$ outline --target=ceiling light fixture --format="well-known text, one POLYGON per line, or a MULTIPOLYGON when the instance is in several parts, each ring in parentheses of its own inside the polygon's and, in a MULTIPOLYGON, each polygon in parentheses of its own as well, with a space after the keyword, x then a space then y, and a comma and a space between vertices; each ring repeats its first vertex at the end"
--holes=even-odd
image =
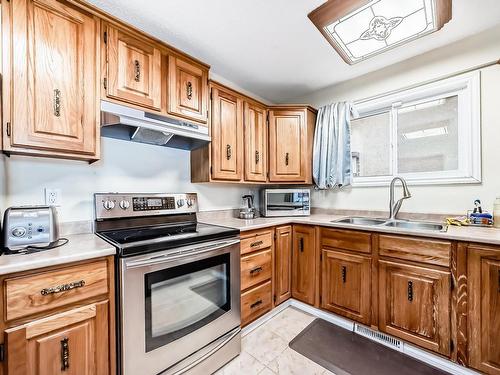
POLYGON ((406 133, 403 134, 403 138, 406 140, 410 140, 415 139, 424 138, 442 135, 447 135, 448 133, 448 129, 447 125, 442 127, 434 128, 420 130, 406 133))
POLYGON ((353 64, 361 61, 383 52, 439 30, 451 19, 452 0, 328 0, 327 2, 314 10, 308 16, 313 23, 348 64, 353 64))

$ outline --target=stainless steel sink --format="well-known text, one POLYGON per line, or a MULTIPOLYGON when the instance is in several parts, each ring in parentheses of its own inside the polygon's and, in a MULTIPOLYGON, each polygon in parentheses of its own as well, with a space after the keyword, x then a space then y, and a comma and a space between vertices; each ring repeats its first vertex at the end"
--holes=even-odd
POLYGON ((349 217, 341 219, 340 219, 332 221, 332 222, 349 224, 358 225, 381 225, 385 223, 387 221, 384 219, 380 219, 364 217, 349 217))
POLYGON ((417 221, 403 220, 392 220, 376 218, 362 217, 344 217, 346 218, 338 219, 331 222, 337 223, 350 224, 354 225, 377 226, 382 226, 405 229, 413 230, 436 231, 441 231, 443 232, 447 230, 447 226, 437 223, 417 221))
POLYGON ((388 221, 382 225, 389 227, 392 227, 406 229, 415 230, 438 231, 446 231, 447 227, 445 225, 436 223, 425 222, 413 221, 396 220, 394 221, 388 221))

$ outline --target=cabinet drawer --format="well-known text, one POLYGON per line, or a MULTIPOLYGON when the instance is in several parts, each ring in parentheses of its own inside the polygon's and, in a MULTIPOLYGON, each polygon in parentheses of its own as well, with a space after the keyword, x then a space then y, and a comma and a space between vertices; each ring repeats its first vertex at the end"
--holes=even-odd
POLYGON ((450 266, 451 246, 451 242, 447 241, 434 240, 383 235, 379 237, 379 252, 380 256, 385 256, 424 263, 448 267, 450 266))
POLYGON ((264 284, 241 294, 241 317, 242 325, 245 325, 254 320, 265 313, 271 310, 272 298, 271 281, 269 281, 264 284))
POLYGON ((268 248, 272 246, 273 239, 271 230, 264 230, 266 231, 252 232, 247 235, 242 235, 241 246, 241 255, 243 255, 255 251, 268 248))
POLYGON ((241 258, 241 290, 247 289, 262 282, 271 278, 272 274, 272 250, 270 249, 260 252, 251 254, 241 258))
POLYGON ((88 263, 40 273, 29 274, 23 276, 5 279, 4 283, 5 291, 6 321, 12 320, 46 311, 107 293, 108 289, 108 272, 106 259, 96 262, 88 263))
POLYGON ((327 229, 322 227, 321 234, 321 247, 327 247, 366 253, 371 253, 371 234, 362 232, 345 230, 327 229))

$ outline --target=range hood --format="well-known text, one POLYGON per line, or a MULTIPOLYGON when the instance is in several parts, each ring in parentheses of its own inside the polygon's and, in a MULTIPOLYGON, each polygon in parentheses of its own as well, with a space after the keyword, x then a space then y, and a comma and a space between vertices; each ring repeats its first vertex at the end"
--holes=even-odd
POLYGON ((106 137, 161 146, 176 148, 186 150, 193 150, 202 147, 212 140, 208 134, 208 127, 152 113, 149 113, 126 106, 113 103, 106 101, 101 101, 101 136, 106 137))

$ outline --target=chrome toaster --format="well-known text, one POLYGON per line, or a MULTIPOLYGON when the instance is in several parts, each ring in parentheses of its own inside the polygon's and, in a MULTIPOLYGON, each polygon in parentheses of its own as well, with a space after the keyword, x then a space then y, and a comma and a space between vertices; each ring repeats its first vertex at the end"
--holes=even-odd
POLYGON ((4 247, 10 251, 21 250, 32 246, 41 247, 48 246, 57 241, 59 237, 57 214, 55 207, 47 206, 19 206, 17 207, 11 207, 6 210, 4 214, 3 229, 3 239, 4 247))

